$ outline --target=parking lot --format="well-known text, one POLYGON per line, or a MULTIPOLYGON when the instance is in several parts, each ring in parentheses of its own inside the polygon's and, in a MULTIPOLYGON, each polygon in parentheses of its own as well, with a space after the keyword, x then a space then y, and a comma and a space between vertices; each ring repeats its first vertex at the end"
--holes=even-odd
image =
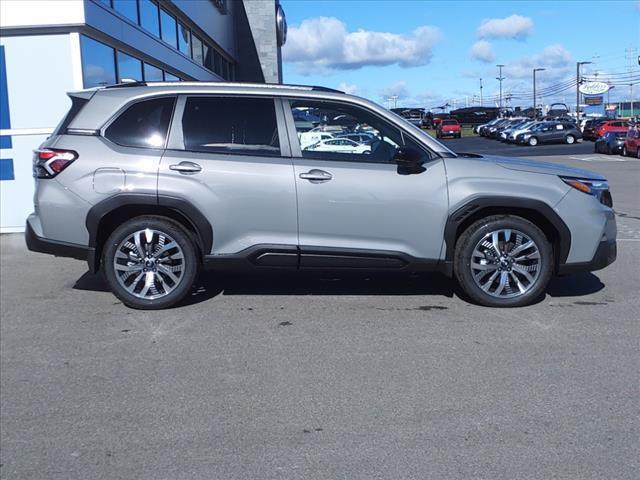
POLYGON ((441 275, 279 275, 218 278, 212 273, 203 275, 194 293, 181 308, 155 312, 134 311, 123 306, 81 262, 27 252, 20 234, 1 236, 1 372, 2 479, 372 479, 470 479, 633 479, 638 471, 639 326, 640 236, 640 160, 593 154, 593 143, 518 148, 476 137, 445 141, 455 151, 527 156, 598 171, 610 179, 619 228, 618 261, 603 271, 554 279, 543 301, 522 309, 490 309, 472 305, 459 298, 454 284, 441 275))

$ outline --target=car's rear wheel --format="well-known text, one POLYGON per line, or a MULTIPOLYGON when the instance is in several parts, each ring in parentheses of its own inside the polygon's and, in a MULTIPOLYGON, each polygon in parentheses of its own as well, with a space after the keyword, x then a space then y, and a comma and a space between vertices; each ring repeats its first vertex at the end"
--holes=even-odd
POLYGON ((542 295, 551 277, 553 269, 553 249, 545 234, 533 223, 521 217, 509 215, 501 215, 484 218, 474 223, 466 229, 457 241, 454 262, 454 270, 456 278, 467 295, 480 304, 495 307, 518 307, 530 304, 542 295))
POLYGON ((182 300, 190 291, 197 275, 198 263, 195 246, 186 231, 177 223, 165 217, 153 216, 140 216, 120 225, 110 236, 105 246, 102 262, 102 268, 107 282, 113 293, 126 305, 133 308, 153 310, 170 307, 182 300))
POLYGON ((535 137, 530 137, 528 141, 528 144, 531 146, 536 146, 538 143, 538 139, 535 137))
POLYGON ((575 137, 572 135, 567 135, 565 138, 565 142, 568 144, 572 144, 575 143, 575 137))

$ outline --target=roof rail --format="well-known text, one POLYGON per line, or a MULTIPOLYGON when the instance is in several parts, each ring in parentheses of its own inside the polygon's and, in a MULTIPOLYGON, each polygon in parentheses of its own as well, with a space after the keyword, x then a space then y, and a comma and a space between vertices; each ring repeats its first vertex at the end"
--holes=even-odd
POLYGON ((344 94, 345 92, 328 87, 303 85, 287 84, 254 83, 236 82, 211 82, 205 81, 161 82, 128 81, 104 86, 100 88, 108 89, 134 87, 167 85, 176 86, 183 85, 190 86, 195 84, 217 86, 239 86, 237 87, 250 86, 279 89, 301 89, 305 90, 338 93, 344 94))
POLYGON ((126 82, 118 83, 104 86, 103 88, 107 89, 120 88, 132 87, 147 86, 147 83, 143 81, 128 81, 126 82))

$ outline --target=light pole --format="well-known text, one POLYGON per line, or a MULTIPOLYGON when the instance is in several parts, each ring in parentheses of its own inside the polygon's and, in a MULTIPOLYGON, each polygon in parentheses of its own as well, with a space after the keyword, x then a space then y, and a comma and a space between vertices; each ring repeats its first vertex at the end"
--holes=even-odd
POLYGON ((579 89, 581 81, 580 76, 580 69, 581 65, 591 64, 594 63, 589 61, 586 61, 582 62, 577 62, 576 79, 576 122, 580 121, 579 115, 580 97, 580 91, 579 89))
POLYGON ((483 104, 483 91, 482 78, 480 78, 480 105, 482 108, 483 104))
POLYGON ((544 68, 534 68, 533 71, 533 107, 534 119, 538 118, 537 112, 536 99, 536 72, 547 70, 544 68))
POLYGON ((502 68, 505 66, 502 64, 496 65, 499 69, 499 74, 496 78, 499 82, 499 109, 501 112, 502 108, 502 81, 506 78, 502 76, 502 68))

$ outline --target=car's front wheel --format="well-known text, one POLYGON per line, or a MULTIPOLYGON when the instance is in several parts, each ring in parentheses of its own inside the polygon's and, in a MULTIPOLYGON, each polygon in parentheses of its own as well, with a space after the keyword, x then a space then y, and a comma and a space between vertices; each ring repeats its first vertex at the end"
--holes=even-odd
POLYGON ((528 144, 531 146, 536 146, 538 143, 538 139, 535 137, 530 137, 528 141, 528 144))
POLYGON ((184 298, 190 291, 197 275, 198 263, 195 245, 185 230, 176 222, 165 217, 153 216, 140 216, 126 222, 114 230, 105 244, 102 262, 102 268, 107 282, 113 293, 126 305, 133 308, 152 310, 166 308, 174 305, 184 298))
POLYGON ((456 278, 462 288, 469 297, 480 304, 495 307, 519 307, 532 303, 542 295, 551 277, 553 269, 553 249, 545 234, 533 223, 521 217, 510 215, 499 215, 485 218, 473 223, 462 233, 456 245, 454 261, 454 270, 456 278))

